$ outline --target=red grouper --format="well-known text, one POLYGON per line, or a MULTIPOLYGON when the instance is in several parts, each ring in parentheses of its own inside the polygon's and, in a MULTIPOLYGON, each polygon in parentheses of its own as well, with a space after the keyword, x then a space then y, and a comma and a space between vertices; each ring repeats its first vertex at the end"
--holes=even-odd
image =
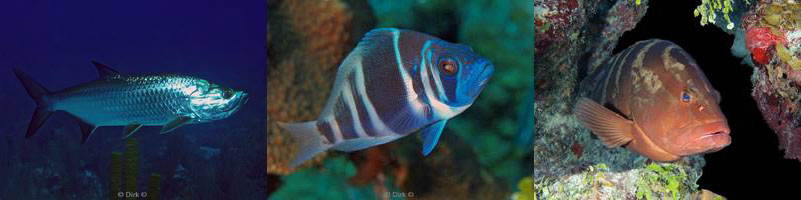
POLYGON ((479 56, 468 46, 450 43, 426 34, 412 31, 390 28, 381 28, 368 32, 351 53, 347 56, 339 67, 332 91, 322 112, 316 120, 307 122, 289 124, 278 122, 280 126, 299 141, 299 151, 291 163, 294 167, 318 154, 331 148, 342 151, 355 151, 386 143, 408 135, 422 128, 423 154, 428 155, 436 145, 447 120, 461 113, 471 105, 486 85, 494 69, 493 65, 485 58, 479 56))
POLYGON ((665 40, 652 39, 638 42, 612 57, 594 73, 582 82, 582 89, 590 91, 589 98, 585 97, 580 98, 575 105, 573 112, 582 125, 588 128, 609 148, 624 146, 631 150, 656 161, 667 162, 676 160, 684 156, 717 151, 730 144, 730 130, 725 117, 718 106, 721 99, 720 95, 712 86, 691 56, 680 47, 673 43, 665 40))

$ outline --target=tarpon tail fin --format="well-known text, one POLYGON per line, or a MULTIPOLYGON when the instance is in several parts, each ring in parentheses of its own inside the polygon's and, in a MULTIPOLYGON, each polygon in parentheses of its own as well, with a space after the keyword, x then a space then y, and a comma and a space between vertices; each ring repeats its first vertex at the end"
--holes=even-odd
POLYGON ((324 139, 316 127, 316 121, 308 121, 310 122, 294 123, 287 123, 277 122, 280 127, 286 131, 290 132, 290 135, 298 142, 298 149, 290 165, 291 167, 295 167, 308 160, 314 156, 329 149, 332 145, 323 143, 324 139))
POLYGON ((17 68, 13 68, 13 71, 17 77, 21 82, 23 86, 32 99, 34 99, 37 104, 37 107, 34 112, 33 116, 29 124, 25 137, 28 138, 35 134, 36 132, 53 113, 48 107, 46 100, 47 96, 51 93, 47 89, 35 81, 26 74, 17 68))

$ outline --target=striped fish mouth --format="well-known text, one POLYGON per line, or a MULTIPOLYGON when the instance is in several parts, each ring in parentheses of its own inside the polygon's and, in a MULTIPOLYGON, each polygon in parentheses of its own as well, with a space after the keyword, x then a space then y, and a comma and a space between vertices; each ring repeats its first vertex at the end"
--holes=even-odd
POLYGON ((486 86, 490 79, 492 74, 494 71, 494 66, 491 64, 487 63, 479 74, 478 79, 477 77, 478 83, 470 92, 469 95, 472 97, 477 97, 480 93, 486 86))

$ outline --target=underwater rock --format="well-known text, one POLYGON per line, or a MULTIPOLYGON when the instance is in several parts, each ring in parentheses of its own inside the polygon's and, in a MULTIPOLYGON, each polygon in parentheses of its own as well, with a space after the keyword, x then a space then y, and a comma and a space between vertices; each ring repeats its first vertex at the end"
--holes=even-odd
POLYGON ((610 56, 620 37, 625 32, 632 29, 645 14, 648 7, 648 1, 565 1, 535 0, 535 7, 535 81, 534 110, 535 114, 534 153, 533 194, 525 194, 526 190, 522 190, 516 197, 527 197, 532 196, 545 199, 617 199, 686 197, 697 190, 696 182, 700 175, 705 162, 701 156, 689 156, 672 163, 653 163, 646 158, 622 148, 608 149, 586 129, 582 128, 571 112, 572 105, 581 94, 578 84, 586 74, 590 74, 610 56))
MULTIPOLYGON (((338 66, 346 54, 356 44, 353 35, 363 35, 367 30, 360 27, 371 26, 369 16, 355 15, 351 8, 367 4, 359 1, 349 1, 351 5, 339 0, 329 1, 286 0, 270 2, 268 26, 268 85, 267 104, 268 110, 267 173, 285 175, 295 170, 289 167, 289 163, 297 150, 296 143, 285 131, 281 130, 275 121, 307 121, 316 118, 321 111, 330 92, 338 66), (360 16, 357 20, 354 16, 360 16)), ((300 168, 321 162, 328 153, 322 153, 300 168)))
POLYGON ((348 183, 354 185, 363 186, 373 182, 377 181, 385 169, 392 166, 393 162, 392 156, 388 150, 388 146, 395 144, 389 143, 360 151, 355 152, 350 155, 350 159, 354 162, 357 168, 356 175, 349 178, 348 183))
MULTIPOLYGON (((443 134, 436 152, 424 158, 418 154, 421 143, 400 143, 401 147, 394 149, 401 162, 405 161, 409 171, 407 184, 397 185, 401 191, 408 191, 407 194, 414 194, 414 198, 427 199, 501 199, 508 198, 510 190, 504 182, 503 177, 495 177, 488 167, 480 164, 480 153, 473 150, 473 145, 463 138, 454 134, 443 134), (409 151, 413 151, 417 154, 410 154, 409 151)), ((396 178, 401 174, 395 173, 396 178)), ((502 165, 500 162, 495 165, 502 165)))
MULTIPOLYGON (((738 27, 738 33, 744 33, 745 42, 735 42, 731 49, 748 49, 748 54, 732 52, 736 56, 743 56, 755 62, 746 62, 755 68, 751 79, 753 86, 752 96, 757 103, 758 107, 769 126, 777 135, 779 139, 779 147, 785 150, 785 158, 801 160, 801 117, 801 111, 798 107, 801 96, 801 47, 801 3, 789 1, 757 1, 748 9, 738 11, 743 14, 742 23, 738 27)), ((744 36, 738 35, 738 40, 744 36)))

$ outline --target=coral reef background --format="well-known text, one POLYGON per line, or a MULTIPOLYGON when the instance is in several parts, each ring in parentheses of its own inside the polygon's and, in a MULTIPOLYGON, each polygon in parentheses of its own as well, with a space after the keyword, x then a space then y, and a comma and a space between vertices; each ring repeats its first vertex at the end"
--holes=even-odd
MULTIPOLYGON (((705 54, 709 56, 694 56, 711 80, 716 79, 723 83, 715 86, 724 96, 724 100, 721 104, 723 111, 728 117, 732 132, 732 145, 717 153, 706 155, 707 165, 704 169, 704 175, 699 181, 700 186, 727 197, 741 197, 751 195, 753 190, 772 190, 771 196, 796 196, 795 187, 791 183, 800 179, 801 163, 791 159, 798 159, 798 150, 801 145, 798 128, 799 117, 798 110, 798 68, 793 67, 801 57, 801 22, 801 5, 796 1, 733 1, 731 18, 735 25, 730 29, 723 23, 716 23, 712 26, 702 27, 700 32, 689 30, 680 32, 694 35, 703 39, 686 39, 693 49, 690 53, 705 54), (741 184, 745 182, 761 184, 741 184), (742 80, 751 80, 749 84, 742 80), (722 30, 729 34, 721 34, 722 30)), ((687 9, 688 5, 666 6, 672 9, 687 9)))
POLYGON ((132 2, 98 1, 67 2, 57 1, 27 1, 13 0, 0 3, 1 24, 0 41, 0 102, 0 158, 0 199, 108 199, 117 195, 109 191, 113 174, 112 152, 125 152, 126 140, 122 140, 122 127, 99 127, 84 145, 80 145, 80 131, 74 119, 63 113, 55 113, 32 138, 24 139, 24 133, 35 106, 11 71, 11 67, 21 68, 48 89, 54 91, 98 78, 97 72, 89 61, 96 60, 126 74, 176 73, 197 76, 226 86, 245 89, 252 97, 239 112, 226 119, 209 123, 187 125, 165 135, 158 134, 160 127, 143 127, 133 136, 138 142, 137 156, 122 156, 128 158, 136 157, 137 170, 123 169, 122 173, 137 177, 134 184, 122 182, 125 187, 136 186, 138 193, 152 191, 151 186, 158 188, 160 199, 263 199, 266 195, 265 153, 266 105, 265 32, 264 2, 190 1, 142 1, 132 2), (150 184, 154 173, 161 175, 159 184, 150 184))

